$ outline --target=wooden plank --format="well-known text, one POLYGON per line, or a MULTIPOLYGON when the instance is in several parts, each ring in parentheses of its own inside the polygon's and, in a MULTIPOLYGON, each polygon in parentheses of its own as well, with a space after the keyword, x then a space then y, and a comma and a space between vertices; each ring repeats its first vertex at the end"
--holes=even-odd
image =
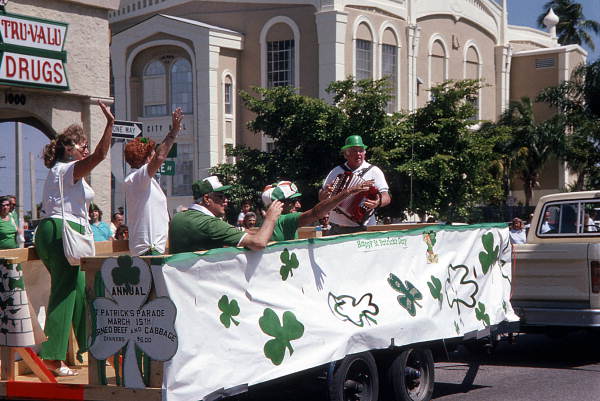
POLYGON ((434 226, 441 225, 438 223, 411 223, 409 224, 400 224, 378 225, 368 226, 366 231, 397 231, 413 229, 419 228, 423 228, 429 226, 434 226))
POLYGON ((129 389, 129 388, 113 386, 104 386, 88 385, 84 387, 84 400, 89 401, 129 401, 133 400, 154 401, 162 401, 162 393, 161 388, 129 389))
POLYGON ((36 252, 34 247, 30 247, 28 248, 18 248, 12 249, 0 250, 0 259, 16 258, 11 262, 16 263, 23 263, 29 261, 36 260, 40 260, 36 252))
POLYGON ((0 358, 1 362, 0 371, 0 379, 5 380, 14 380, 16 375, 15 356, 14 354, 15 352, 14 348, 10 347, 2 346, 0 349, 0 358))
POLYGON ((55 377, 45 365, 43 362, 32 349, 24 347, 16 348, 22 358, 32 371, 40 380, 41 382, 48 383, 56 383, 57 381, 55 377))

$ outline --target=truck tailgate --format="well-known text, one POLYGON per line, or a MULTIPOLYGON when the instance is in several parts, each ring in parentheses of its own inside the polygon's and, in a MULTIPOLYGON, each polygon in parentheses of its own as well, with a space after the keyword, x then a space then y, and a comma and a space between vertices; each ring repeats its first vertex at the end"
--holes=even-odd
POLYGON ((517 302, 530 301, 544 303, 550 307, 555 303, 557 307, 563 302, 575 303, 582 307, 589 307, 590 291, 588 259, 588 243, 545 243, 541 244, 516 244, 513 249, 515 262, 512 300, 517 302))

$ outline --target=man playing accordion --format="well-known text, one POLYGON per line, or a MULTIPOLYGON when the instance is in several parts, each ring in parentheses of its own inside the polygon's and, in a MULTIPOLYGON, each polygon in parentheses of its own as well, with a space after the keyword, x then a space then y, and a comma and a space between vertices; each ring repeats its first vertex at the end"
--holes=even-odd
POLYGON ((373 190, 359 193, 342 202, 330 213, 331 235, 357 232, 366 230, 366 226, 376 224, 374 213, 376 208, 387 206, 391 201, 388 185, 382 170, 366 161, 366 146, 359 135, 353 135, 346 138, 345 144, 341 149, 346 162, 330 171, 324 182, 323 187, 319 194, 319 200, 326 199, 334 195, 348 185, 354 185, 361 181, 373 181, 373 190))

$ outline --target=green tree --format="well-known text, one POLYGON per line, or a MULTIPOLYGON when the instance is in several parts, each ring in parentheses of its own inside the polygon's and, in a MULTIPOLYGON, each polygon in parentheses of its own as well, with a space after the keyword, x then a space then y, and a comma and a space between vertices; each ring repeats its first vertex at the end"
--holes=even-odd
POLYGON ((526 207, 530 205, 534 189, 538 186, 543 168, 551 157, 560 157, 564 152, 564 140, 565 136, 561 124, 556 122, 561 116, 540 123, 536 123, 533 112, 533 103, 530 98, 524 97, 519 101, 511 101, 508 108, 503 114, 496 125, 510 128, 512 139, 504 146, 515 152, 511 160, 513 172, 522 181, 525 194, 525 201, 526 207))
POLYGON ((449 81, 432 88, 432 100, 423 107, 410 114, 400 114, 391 118, 392 122, 378 133, 378 147, 373 150, 372 159, 385 171, 394 191, 393 207, 402 210, 407 209, 419 213, 433 213, 450 220, 463 219, 469 215, 473 206, 483 203, 500 201, 502 191, 500 173, 495 162, 500 156, 493 150, 500 139, 496 132, 490 131, 478 132, 472 128, 474 109, 472 101, 477 95, 481 85, 477 80, 449 81))
POLYGON ((600 24, 596 21, 586 19, 583 13, 582 4, 571 0, 550 0, 544 6, 544 12, 538 16, 537 22, 540 27, 544 28, 543 20, 551 7, 559 18, 559 22, 556 27, 559 42, 561 45, 576 44, 580 45, 585 44, 595 51, 595 46, 591 36, 590 32, 597 34, 600 32, 600 24))

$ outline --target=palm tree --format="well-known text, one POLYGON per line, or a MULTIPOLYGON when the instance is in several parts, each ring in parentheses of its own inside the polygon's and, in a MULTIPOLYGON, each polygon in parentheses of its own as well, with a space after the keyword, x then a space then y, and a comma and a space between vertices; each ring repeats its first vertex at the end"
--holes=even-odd
POLYGON ((557 108, 562 117, 556 119, 557 123, 562 124, 564 132, 569 133, 566 137, 564 158, 571 169, 578 177, 573 190, 583 190, 586 179, 597 170, 600 162, 600 100, 598 94, 600 90, 600 59, 591 64, 579 66, 572 74, 570 79, 562 82, 559 86, 546 88, 538 95, 537 100, 557 108))
POLYGON ((559 18, 559 22, 556 28, 557 30, 558 40, 561 45, 576 44, 580 45, 584 44, 594 51, 595 47, 590 32, 597 34, 600 32, 600 23, 596 21, 585 19, 583 13, 581 4, 570 0, 550 0, 544 6, 544 11, 537 19, 538 26, 544 28, 543 20, 551 7, 559 18))
POLYGON ((498 125, 508 127, 512 132, 512 139, 507 146, 507 151, 513 152, 512 163, 513 173, 519 177, 523 183, 523 187, 525 194, 525 204, 529 207, 533 194, 534 188, 538 186, 542 170, 547 161, 552 157, 561 155, 564 141, 564 131, 561 125, 556 123, 553 119, 537 124, 534 119, 533 104, 530 98, 524 97, 519 101, 512 101, 499 120, 498 125))

